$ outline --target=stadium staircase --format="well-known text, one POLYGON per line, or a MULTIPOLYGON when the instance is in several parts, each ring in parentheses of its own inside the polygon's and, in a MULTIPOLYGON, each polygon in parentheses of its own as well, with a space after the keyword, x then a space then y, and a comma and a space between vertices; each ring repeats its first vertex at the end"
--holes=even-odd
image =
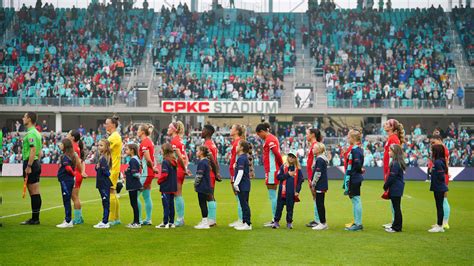
MULTIPOLYGON (((282 96, 282 108, 295 108, 295 101, 294 88, 312 88, 313 94, 309 100, 312 104, 316 103, 316 106, 325 106, 327 103, 326 93, 323 80, 315 76, 312 70, 312 62, 309 51, 309 44, 305 48, 303 45, 303 37, 300 30, 303 24, 304 25, 309 28, 307 13, 295 13, 295 26, 297 31, 296 38, 296 63, 294 72, 289 74, 285 75, 285 83, 284 81, 285 90, 282 96)), ((302 99, 302 102, 309 101, 306 99, 302 99)))
POLYGON ((457 73, 457 78, 463 85, 467 84, 474 85, 474 72, 472 68, 469 64, 465 56, 462 43, 454 22, 450 14, 452 13, 445 13, 448 19, 448 23, 450 36, 452 40, 452 50, 453 60, 456 67, 457 73))

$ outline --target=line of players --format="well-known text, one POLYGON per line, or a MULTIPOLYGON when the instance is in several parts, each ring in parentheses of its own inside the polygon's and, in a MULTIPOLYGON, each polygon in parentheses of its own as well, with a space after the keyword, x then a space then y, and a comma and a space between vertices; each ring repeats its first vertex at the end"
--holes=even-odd
MULTIPOLYGON (((125 188, 129 193, 134 219, 127 227, 139 228, 143 225, 151 225, 152 203, 150 190, 153 179, 157 178, 160 189, 163 207, 163 221, 155 228, 166 229, 184 226, 185 203, 182 193, 182 187, 186 176, 190 176, 189 164, 182 138, 184 126, 181 121, 170 123, 167 133, 172 141, 161 146, 163 157, 160 172, 154 165, 154 145, 149 137, 154 127, 149 124, 142 124, 138 129, 139 145, 132 143, 126 144, 125 153, 130 159, 125 173, 125 188), (146 218, 140 221, 142 207, 140 197, 144 199, 146 218)), ((285 163, 281 157, 279 141, 271 132, 270 124, 262 123, 256 126, 256 135, 263 140, 263 160, 268 197, 271 203, 272 220, 264 224, 265 227, 279 228, 283 209, 286 205, 286 227, 292 229, 294 204, 298 201, 304 178, 295 152, 289 152, 285 163)), ((95 168, 97 172, 96 185, 101 197, 103 208, 103 218, 94 228, 107 228, 121 223, 119 216, 119 201, 117 195, 121 188, 120 171, 122 140, 118 132, 119 120, 115 115, 106 119, 105 127, 109 135, 108 139, 101 139, 97 145, 100 157, 95 168)), ((404 126, 395 119, 390 119, 383 126, 389 137, 384 146, 384 191, 382 198, 391 200, 392 222, 384 225, 385 231, 391 233, 402 231, 401 199, 404 189, 405 155, 401 146, 405 140, 404 126)), ((72 130, 60 145, 62 153, 58 177, 61 187, 66 218, 57 228, 68 228, 84 223, 79 197, 80 188, 85 172, 83 146, 78 132, 72 130), (71 211, 71 198, 74 203, 74 220, 71 211)), ((255 176, 253 168, 253 146, 245 140, 246 128, 237 124, 232 126, 230 133, 232 143, 230 164, 231 188, 236 197, 238 220, 228 225, 238 230, 252 230, 249 196, 251 188, 251 179, 255 176)), ((197 193, 202 219, 195 229, 209 229, 216 225, 216 215, 217 203, 214 197, 215 182, 222 182, 217 156, 217 149, 212 139, 215 129, 210 125, 205 125, 201 133, 205 143, 197 148, 197 168, 194 178, 194 188, 197 193)), ((327 172, 328 162, 321 132, 315 128, 305 130, 309 148, 307 154, 307 177, 314 204, 314 220, 305 225, 315 230, 325 230, 329 228, 326 222, 325 194, 328 190, 328 179, 327 172)), ((364 154, 361 147, 362 133, 357 129, 351 129, 347 137, 349 146, 344 153, 344 166, 345 172, 343 186, 344 194, 352 200, 354 220, 344 226, 347 231, 363 231, 362 214, 361 187, 365 170, 363 166, 364 154)), ((35 129, 36 113, 28 112, 23 116, 23 122, 27 129, 23 142, 24 175, 31 198, 32 218, 21 224, 27 225, 39 224, 41 201, 39 190, 41 136, 35 129)), ((449 153, 437 131, 431 136, 432 158, 429 168, 431 180, 430 190, 434 193, 437 211, 437 221, 428 232, 442 232, 449 227, 448 223, 450 211, 447 195, 449 178, 447 165, 449 153)))

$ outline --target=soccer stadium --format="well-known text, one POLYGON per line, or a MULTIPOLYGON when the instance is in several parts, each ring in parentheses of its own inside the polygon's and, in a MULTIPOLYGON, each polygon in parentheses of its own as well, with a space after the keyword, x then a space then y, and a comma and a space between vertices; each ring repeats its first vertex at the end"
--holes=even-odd
POLYGON ((472 265, 474 261, 474 49, 474 14, 470 0, 0 0, 0 265, 106 265, 191 265, 364 265, 472 265))

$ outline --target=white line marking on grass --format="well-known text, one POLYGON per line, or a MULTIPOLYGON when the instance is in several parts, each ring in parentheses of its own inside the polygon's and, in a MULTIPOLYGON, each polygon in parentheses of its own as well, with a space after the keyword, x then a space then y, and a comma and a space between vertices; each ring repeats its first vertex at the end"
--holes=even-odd
POLYGON ((413 197, 407 194, 405 194, 404 197, 406 197, 408 199, 412 199, 413 197))
MULTIPOLYGON (((31 211, 27 211, 29 212, 25 212, 13 214, 2 216, 0 216, 0 220, 1 219, 9 218, 14 217, 29 214, 31 214, 31 211)), ((49 207, 50 208, 41 209, 41 213, 42 212, 65 207, 63 206, 65 205, 57 205, 59 206, 49 207)), ((86 201, 81 201, 81 204, 95 202, 103 200, 99 198, 99 199, 88 200, 86 201)), ((118 194, 121 196, 119 198, 128 196, 129 194, 127 193, 123 195, 118 194)), ((160 188, 153 188, 150 190, 155 190, 160 188)), ((186 182, 183 184, 187 184, 192 182, 186 182)))

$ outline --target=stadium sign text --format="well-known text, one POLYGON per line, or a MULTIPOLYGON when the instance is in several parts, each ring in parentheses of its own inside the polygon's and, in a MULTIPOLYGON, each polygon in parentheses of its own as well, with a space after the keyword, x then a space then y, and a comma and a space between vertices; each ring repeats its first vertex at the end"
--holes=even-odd
POLYGON ((193 113, 226 114, 258 114, 262 113, 267 114, 278 114, 278 101, 162 101, 162 112, 167 113, 193 113))

